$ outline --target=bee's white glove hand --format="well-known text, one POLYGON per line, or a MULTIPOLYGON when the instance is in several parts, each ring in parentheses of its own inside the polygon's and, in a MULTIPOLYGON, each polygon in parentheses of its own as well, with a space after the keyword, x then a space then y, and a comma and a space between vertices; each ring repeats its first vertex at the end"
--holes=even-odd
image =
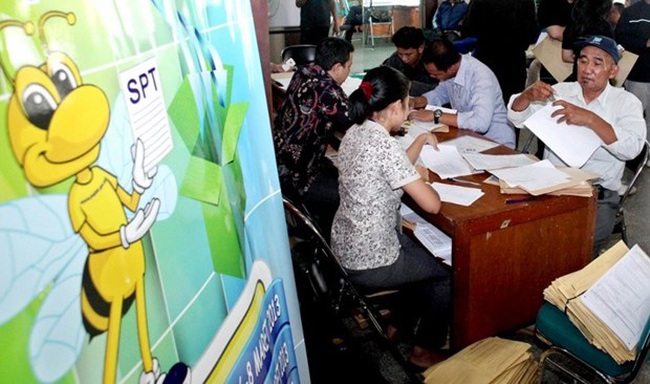
POLYGON ((129 247, 129 245, 141 239, 149 230, 155 221, 160 207, 160 201, 155 197, 150 203, 148 203, 144 209, 139 209, 129 223, 120 227, 120 238, 122 245, 125 249, 129 247))
POLYGON ((147 172, 145 171, 144 164, 144 143, 139 139, 137 139, 136 143, 131 147, 133 160, 134 160, 133 175, 133 187, 135 191, 141 194, 152 185, 153 178, 157 172, 157 166, 147 172))

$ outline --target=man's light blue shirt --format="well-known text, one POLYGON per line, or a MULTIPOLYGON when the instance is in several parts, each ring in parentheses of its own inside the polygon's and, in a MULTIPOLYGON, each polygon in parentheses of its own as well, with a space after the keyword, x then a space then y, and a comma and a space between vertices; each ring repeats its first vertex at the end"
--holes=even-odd
POLYGON ((502 94, 497 78, 489 68, 481 62, 469 55, 462 55, 459 70, 455 77, 441 82, 435 89, 424 94, 429 105, 441 106, 449 102, 452 108, 458 111, 457 119, 459 128, 472 130, 512 149, 516 147, 514 129, 508 122, 506 109, 503 101, 502 94))

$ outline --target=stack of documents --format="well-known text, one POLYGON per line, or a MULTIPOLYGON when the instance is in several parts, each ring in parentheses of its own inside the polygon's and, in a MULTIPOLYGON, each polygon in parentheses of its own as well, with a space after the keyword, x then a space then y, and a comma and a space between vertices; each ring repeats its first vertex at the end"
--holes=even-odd
POLYGON ((424 372, 425 383, 449 383, 466 384, 491 383, 536 383, 539 372, 538 364, 530 350, 531 345, 527 343, 503 339, 496 337, 491 337, 472 344, 450 358, 438 364, 431 367, 424 372))
POLYGON ((581 170, 576 168, 557 168, 551 164, 548 160, 544 160, 525 166, 512 168, 493 170, 489 171, 498 178, 502 193, 511 194, 516 194, 527 193, 535 196, 544 194, 561 195, 566 195, 590 197, 592 194, 593 188, 590 180, 596 179, 600 176, 595 173, 581 170))
POLYGON ((446 264, 451 266, 452 244, 452 239, 439 229, 418 215, 407 206, 402 203, 400 210, 403 225, 413 231, 415 237, 435 256, 441 259, 446 264))
POLYGON ((581 270, 555 280, 544 292, 544 298, 567 313, 569 318, 591 344, 607 353, 619 364, 635 359, 636 347, 644 327, 650 316, 650 259, 637 244, 630 251, 621 241, 581 270))

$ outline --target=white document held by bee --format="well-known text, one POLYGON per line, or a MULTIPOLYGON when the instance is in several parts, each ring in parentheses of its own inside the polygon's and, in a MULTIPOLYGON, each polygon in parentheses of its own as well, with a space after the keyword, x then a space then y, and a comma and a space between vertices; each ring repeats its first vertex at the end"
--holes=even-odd
POLYGON ((144 145, 144 166, 146 171, 151 170, 173 149, 173 145, 159 71, 156 63, 156 59, 152 58, 120 73, 119 78, 120 86, 126 102, 129 120, 135 141, 140 139, 144 145))
POLYGON ((540 139, 564 162, 571 167, 580 168, 600 146, 602 141, 598 135, 592 130, 588 128, 580 126, 557 122, 558 117, 551 117, 551 114, 557 109, 561 109, 561 106, 553 107, 550 103, 536 112, 525 121, 524 125, 528 128, 540 139))
POLYGON ((637 344, 650 313, 650 257, 636 244, 631 250, 612 267, 590 288, 581 297, 583 304, 620 338, 629 350, 633 349, 637 344))

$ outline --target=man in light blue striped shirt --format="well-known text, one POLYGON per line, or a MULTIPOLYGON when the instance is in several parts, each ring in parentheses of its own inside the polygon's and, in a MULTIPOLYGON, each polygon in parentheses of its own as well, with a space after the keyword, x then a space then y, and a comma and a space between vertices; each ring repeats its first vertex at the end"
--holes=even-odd
POLYGON ((453 109, 457 110, 456 114, 442 112, 438 110, 421 109, 411 112, 409 119, 425 121, 431 121, 474 131, 513 150, 516 145, 514 127, 508 123, 506 109, 503 101, 500 87, 495 75, 486 65, 469 55, 460 55, 452 43, 445 38, 434 40, 425 50, 422 59, 429 74, 440 81, 439 85, 433 90, 424 94, 420 97, 412 98, 411 106, 415 108, 422 108, 427 105, 440 106, 449 103, 453 109))

